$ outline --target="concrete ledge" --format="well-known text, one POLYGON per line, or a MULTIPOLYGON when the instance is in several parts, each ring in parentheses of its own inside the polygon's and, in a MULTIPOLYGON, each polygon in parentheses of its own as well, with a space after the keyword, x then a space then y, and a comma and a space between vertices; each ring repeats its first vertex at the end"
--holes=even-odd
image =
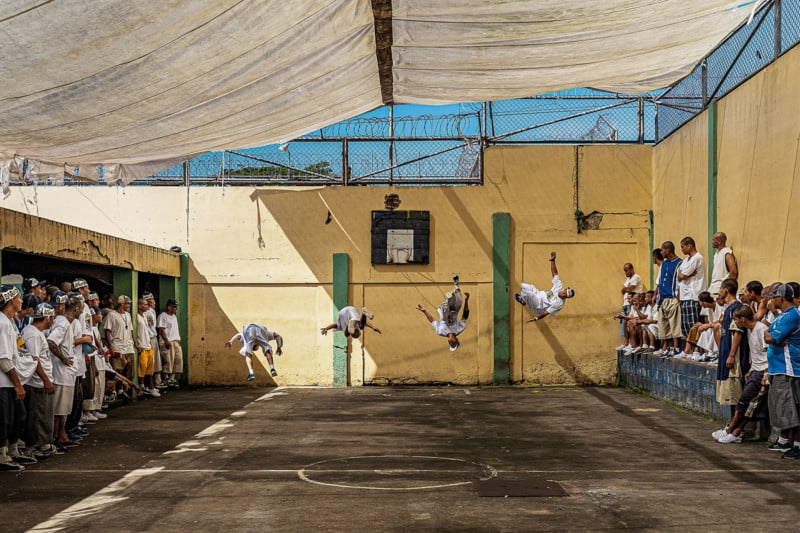
POLYGON ((622 351, 618 351, 618 368, 619 384, 624 387, 636 388, 649 393, 654 397, 668 401, 697 413, 720 420, 727 420, 729 415, 728 407, 719 405, 715 399, 716 375, 716 367, 685 359, 663 358, 647 353, 635 355, 625 355, 622 351))

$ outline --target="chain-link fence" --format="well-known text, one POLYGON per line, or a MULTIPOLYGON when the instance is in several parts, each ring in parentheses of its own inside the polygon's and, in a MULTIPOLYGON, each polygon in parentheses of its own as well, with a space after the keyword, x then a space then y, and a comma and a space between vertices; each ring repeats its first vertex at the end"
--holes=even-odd
POLYGON ((707 107, 709 103, 723 97, 792 47, 800 41, 800 0, 774 0, 767 3, 758 11, 750 22, 743 25, 714 50, 687 76, 657 98, 656 141, 661 141, 707 107))

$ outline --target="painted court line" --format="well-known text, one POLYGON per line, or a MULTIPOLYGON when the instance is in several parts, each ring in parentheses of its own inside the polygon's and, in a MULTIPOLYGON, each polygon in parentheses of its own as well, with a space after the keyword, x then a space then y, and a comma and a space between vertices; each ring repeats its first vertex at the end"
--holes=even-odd
MULTIPOLYGON (((62 511, 30 529, 31 532, 56 532, 65 529, 69 522, 101 512, 111 505, 128 499, 122 494, 140 479, 162 472, 189 472, 193 470, 168 470, 161 466, 150 466, 131 471, 118 480, 62 511)), ((228 418, 224 418, 195 435, 195 439, 183 442, 164 454, 205 451, 209 449, 198 439, 204 439, 215 436, 236 424, 228 418)), ((279 387, 260 397, 256 401, 270 400, 274 397, 288 394, 279 387)), ((74 471, 88 473, 95 472, 104 472, 99 470, 74 471)), ((148 464, 152 465, 158 462, 157 458, 148 464)), ((224 470, 211 470, 208 472, 224 472, 224 470)), ((240 411, 236 411, 234 416, 239 416, 240 411)), ((52 470, 49 472, 66 472, 52 470)), ((293 473, 297 470, 289 470, 293 473)))

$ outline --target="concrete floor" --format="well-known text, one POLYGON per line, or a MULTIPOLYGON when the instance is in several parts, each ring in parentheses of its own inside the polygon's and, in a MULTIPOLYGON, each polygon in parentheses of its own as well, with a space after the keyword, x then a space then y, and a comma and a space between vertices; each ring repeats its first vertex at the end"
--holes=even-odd
POLYGON ((737 528, 755 531, 799 531, 800 521, 800 462, 781 459, 780 453, 767 451, 764 443, 718 444, 709 435, 718 425, 645 397, 610 388, 403 388, 339 389, 297 388, 275 389, 236 388, 187 390, 113 410, 109 419, 95 426, 83 447, 28 468, 23 474, 0 474, 3 531, 187 531, 409 531, 563 531, 628 530, 725 531, 737 528), (505 480, 553 480, 565 488, 567 497, 479 498, 471 481, 490 478, 505 480))

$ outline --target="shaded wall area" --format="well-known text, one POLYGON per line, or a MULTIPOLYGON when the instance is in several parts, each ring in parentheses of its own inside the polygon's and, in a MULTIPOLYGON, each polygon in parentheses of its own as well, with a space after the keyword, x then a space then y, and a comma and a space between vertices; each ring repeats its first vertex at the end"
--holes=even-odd
MULTIPOLYGON (((800 47, 796 47, 718 102, 716 135, 718 167, 717 188, 717 229, 726 233, 739 263, 740 287, 749 280, 757 279, 765 282, 800 280, 800 247, 795 245, 800 238, 800 116, 800 47)), ((709 226, 709 112, 700 115, 655 147, 653 157, 653 202, 655 218, 654 234, 656 243, 672 239, 676 244, 683 236, 692 235, 697 242, 699 252, 709 261, 709 250, 713 254, 708 238, 709 226)))

